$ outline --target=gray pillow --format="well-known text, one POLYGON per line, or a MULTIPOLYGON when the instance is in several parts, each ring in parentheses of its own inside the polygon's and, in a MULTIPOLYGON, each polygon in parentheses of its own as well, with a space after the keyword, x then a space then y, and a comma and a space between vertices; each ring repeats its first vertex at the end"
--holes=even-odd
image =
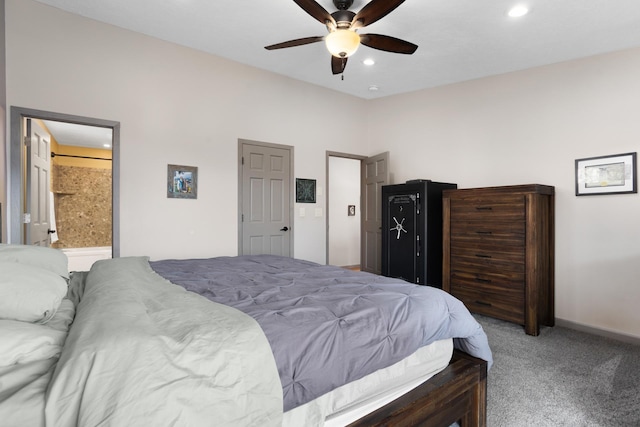
POLYGON ((45 323, 55 314, 67 292, 67 281, 57 273, 41 268, 10 261, 0 261, 0 313, 0 319, 18 320, 19 321, 45 323))
POLYGON ((55 273, 64 278, 68 281, 69 277, 68 266, 68 261, 66 255, 60 250, 52 248, 27 245, 16 245, 0 244, 0 262, 13 262, 38 267, 55 273))

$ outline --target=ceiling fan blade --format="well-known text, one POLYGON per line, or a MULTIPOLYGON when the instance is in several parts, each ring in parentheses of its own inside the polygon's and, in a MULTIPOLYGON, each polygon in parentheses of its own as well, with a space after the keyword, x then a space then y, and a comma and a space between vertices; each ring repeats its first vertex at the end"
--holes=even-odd
POLYGON ((419 46, 412 43, 396 38, 388 36, 376 34, 362 34, 360 37, 360 42, 364 45, 376 49, 396 53, 409 54, 413 54, 419 46))
POLYGON ((372 0, 355 15, 352 21, 352 28, 360 28, 371 24, 382 18, 394 10, 406 0, 372 0))
POLYGON ((332 25, 334 28, 336 24, 334 19, 331 14, 315 1, 313 0, 294 0, 294 2, 315 19, 321 23, 325 25, 332 25))
POLYGON ((331 58, 331 63, 332 73, 335 75, 343 73, 346 67, 347 61, 348 58, 342 58, 336 57, 332 55, 331 58))
POLYGON ((309 37, 298 39, 288 41, 276 44, 270 45, 265 47, 265 49, 270 50, 299 46, 313 43, 321 41, 324 39, 324 36, 318 36, 314 37, 309 37))

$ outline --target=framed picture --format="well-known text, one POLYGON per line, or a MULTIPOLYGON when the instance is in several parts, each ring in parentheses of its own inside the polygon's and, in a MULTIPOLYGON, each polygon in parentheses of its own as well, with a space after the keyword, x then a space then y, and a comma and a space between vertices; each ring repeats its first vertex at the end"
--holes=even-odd
POLYGON ((605 156, 580 159, 575 160, 575 188, 576 196, 591 195, 637 193, 637 177, 636 160, 637 152, 605 156))
POLYGON ((296 178, 296 203, 316 203, 316 180, 312 179, 304 179, 296 178))
POLYGON ((174 165, 168 164, 167 181, 167 197, 170 198, 197 199, 197 167, 174 165))

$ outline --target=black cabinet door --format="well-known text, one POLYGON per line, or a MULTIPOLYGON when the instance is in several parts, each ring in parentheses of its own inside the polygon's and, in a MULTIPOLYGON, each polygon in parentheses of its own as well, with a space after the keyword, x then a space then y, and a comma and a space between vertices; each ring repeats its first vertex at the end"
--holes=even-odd
POLYGON ((417 193, 411 194, 402 194, 388 195, 385 199, 387 209, 388 225, 382 232, 387 234, 387 271, 385 276, 401 278, 410 282, 416 283, 418 279, 417 258, 418 247, 417 208, 417 193))

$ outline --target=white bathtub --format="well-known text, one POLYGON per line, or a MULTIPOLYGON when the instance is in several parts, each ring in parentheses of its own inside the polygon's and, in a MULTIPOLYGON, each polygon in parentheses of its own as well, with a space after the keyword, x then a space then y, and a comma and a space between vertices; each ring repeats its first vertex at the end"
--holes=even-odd
POLYGON ((95 261, 99 260, 112 258, 112 247, 88 247, 86 248, 63 248, 62 250, 68 258, 68 267, 69 271, 89 271, 95 261))

